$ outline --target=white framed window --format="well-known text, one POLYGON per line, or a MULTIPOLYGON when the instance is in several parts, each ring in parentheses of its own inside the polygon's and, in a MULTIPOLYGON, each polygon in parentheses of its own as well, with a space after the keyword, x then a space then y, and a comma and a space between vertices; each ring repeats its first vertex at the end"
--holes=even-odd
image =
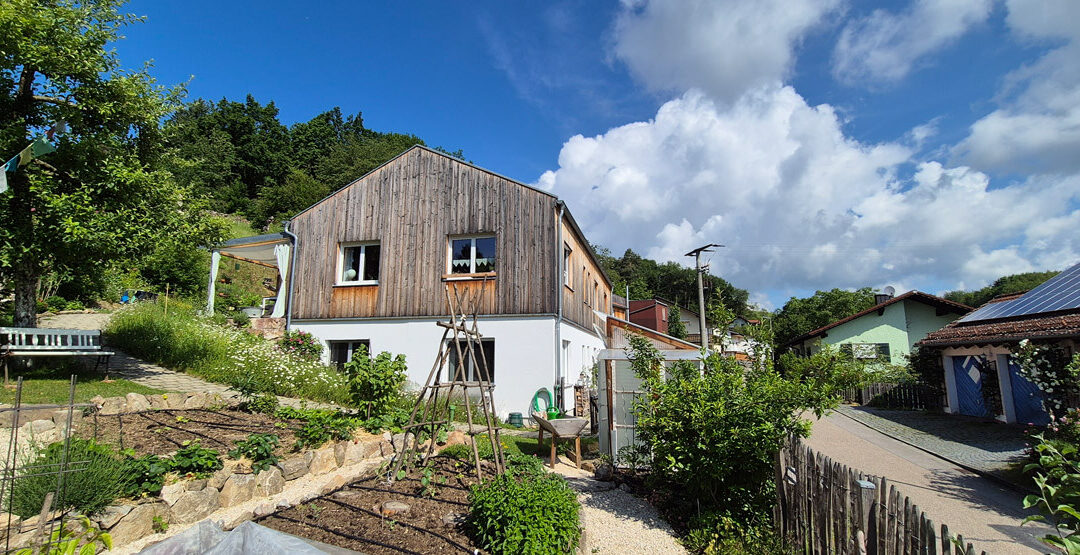
POLYGON ((371 356, 370 349, 370 340, 364 339, 356 339, 358 340, 329 341, 330 362, 338 367, 339 369, 343 367, 345 363, 351 361, 357 349, 363 346, 368 357, 371 356))
POLYGON ((366 242, 362 243, 342 243, 339 250, 339 255, 337 275, 337 285, 370 285, 377 284, 379 279, 381 250, 378 242, 366 242))
POLYGON ((571 261, 572 250, 568 245, 564 243, 563 259, 563 263, 564 285, 572 289, 573 288, 572 281, 572 273, 569 268, 571 261))
POLYGON ((496 264, 496 237, 492 235, 477 235, 479 236, 455 237, 450 238, 450 248, 448 264, 450 274, 471 274, 495 272, 496 264))
POLYGON ((464 380, 469 381, 479 381, 481 365, 481 355, 486 363, 488 372, 486 377, 490 383, 494 383, 495 375, 495 338, 483 338, 478 343, 473 339, 472 346, 472 354, 470 354, 468 343, 459 339, 456 348, 452 339, 447 341, 449 355, 448 359, 447 380, 453 381, 458 365, 458 347, 464 360, 464 380), (476 360, 471 356, 475 354, 476 360))

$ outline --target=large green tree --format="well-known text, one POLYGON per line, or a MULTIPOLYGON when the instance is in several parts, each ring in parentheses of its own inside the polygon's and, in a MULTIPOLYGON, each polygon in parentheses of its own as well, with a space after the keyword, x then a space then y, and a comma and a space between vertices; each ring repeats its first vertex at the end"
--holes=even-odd
POLYGON ((170 182, 169 173, 160 169, 160 120, 169 112, 177 93, 157 86, 146 70, 124 71, 109 44, 121 38, 120 30, 138 18, 120 13, 121 0, 6 0, 0 4, 0 149, 5 161, 59 120, 67 121, 71 129, 57 138, 58 150, 8 173, 10 190, 0 196, 0 282, 12 284, 15 296, 14 325, 29 327, 36 325, 36 295, 42 275, 50 273, 83 275, 100 271, 113 260, 146 257, 164 236, 201 241, 210 230, 202 218, 202 206, 189 197, 186 190, 170 182))
POLYGON ((864 288, 854 291, 835 289, 815 292, 810 298, 791 298, 777 313, 774 320, 774 328, 777 345, 783 345, 803 334, 874 306, 874 292, 869 288, 864 288))
POLYGON ((1046 272, 1031 272, 1004 276, 997 279, 992 284, 980 289, 972 291, 953 291, 946 293, 944 298, 974 307, 978 307, 994 297, 1001 295, 1031 290, 1059 273, 1058 271, 1048 271, 1046 272))

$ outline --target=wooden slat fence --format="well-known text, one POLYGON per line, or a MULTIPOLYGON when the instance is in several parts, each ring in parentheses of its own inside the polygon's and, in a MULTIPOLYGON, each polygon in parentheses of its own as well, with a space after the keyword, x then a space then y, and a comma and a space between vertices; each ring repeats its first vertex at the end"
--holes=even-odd
POLYGON ((942 402, 941 396, 930 388, 922 384, 873 383, 862 387, 846 389, 841 396, 845 402, 882 408, 922 410, 941 410, 942 402))
POLYGON ((965 542, 962 535, 953 536, 946 525, 938 526, 910 500, 884 478, 861 473, 813 451, 797 440, 792 440, 779 454, 775 471, 778 488, 778 503, 774 510, 774 518, 779 533, 795 548, 795 552, 810 555, 850 554, 856 555, 975 555, 974 545, 965 542))

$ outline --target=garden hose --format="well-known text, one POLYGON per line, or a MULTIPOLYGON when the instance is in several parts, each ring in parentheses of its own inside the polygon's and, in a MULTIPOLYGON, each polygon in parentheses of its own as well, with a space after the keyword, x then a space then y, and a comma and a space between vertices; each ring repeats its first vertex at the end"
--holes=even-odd
POLYGON ((541 388, 534 394, 531 405, 532 412, 536 413, 537 412, 546 415, 548 409, 553 406, 551 392, 546 388, 541 388), (544 407, 541 409, 539 401, 544 400, 544 407))

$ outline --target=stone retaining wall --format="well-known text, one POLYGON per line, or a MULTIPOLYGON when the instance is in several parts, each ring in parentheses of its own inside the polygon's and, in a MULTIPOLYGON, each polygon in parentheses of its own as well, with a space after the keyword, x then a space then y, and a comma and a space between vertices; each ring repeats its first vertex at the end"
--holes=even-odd
MULTIPOLYGON (((393 455, 391 434, 376 435, 358 431, 352 439, 327 444, 320 448, 289 455, 274 466, 257 474, 252 471, 249 460, 226 460, 224 468, 205 479, 184 479, 165 485, 158 497, 124 501, 109 506, 91 518, 102 530, 110 531, 115 546, 120 547, 151 535, 166 537, 161 529, 163 524, 168 527, 169 535, 206 518, 221 518, 229 529, 246 520, 260 517, 340 488, 350 481, 374 471, 393 455)), ((156 408, 192 409, 224 406, 221 396, 198 393, 147 396, 131 393, 124 397, 92 399, 101 416, 156 408)), ((49 443, 63 438, 68 415, 67 410, 49 410, 50 417, 26 421, 19 429, 19 444, 25 446, 30 441, 49 443)), ((49 528, 48 522, 38 531, 38 516, 23 520, 13 515, 0 513, 0 540, 10 536, 13 549, 38 543, 49 528), (11 525, 5 528, 10 515, 11 525)), ((77 409, 73 414, 75 425, 83 416, 77 409)), ((8 438, 4 435, 0 447, 5 452, 8 438)))

